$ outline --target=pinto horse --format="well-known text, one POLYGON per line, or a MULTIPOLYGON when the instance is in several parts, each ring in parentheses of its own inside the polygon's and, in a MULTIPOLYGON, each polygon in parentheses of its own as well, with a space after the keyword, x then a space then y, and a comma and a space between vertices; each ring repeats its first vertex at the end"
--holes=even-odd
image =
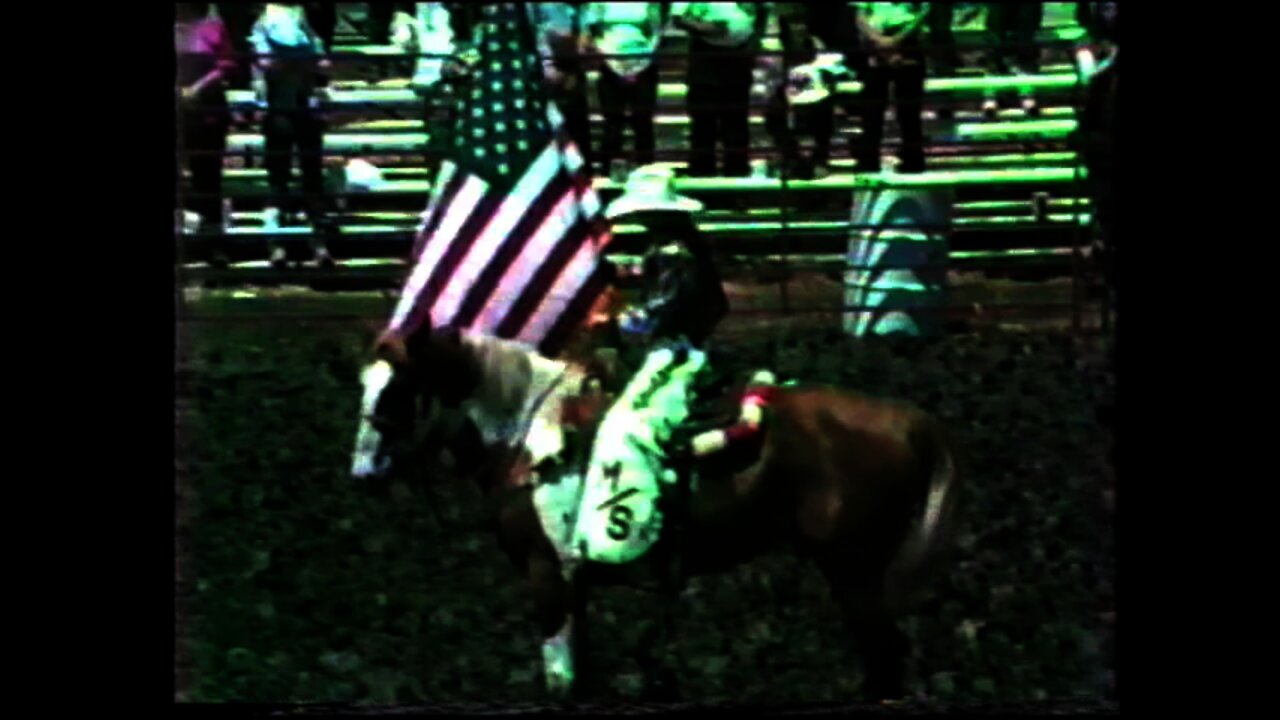
MULTIPOLYGON (((481 486, 493 511, 499 544, 531 586, 542 636, 547 684, 554 694, 583 689, 587 677, 572 666, 586 644, 585 609, 590 588, 621 584, 660 589, 672 601, 685 578, 724 571, 786 545, 821 569, 844 616, 864 671, 863 693, 875 701, 901 698, 908 644, 896 621, 924 596, 931 575, 945 562, 954 532, 960 486, 944 428, 933 417, 909 405, 872 399, 841 389, 794 386, 779 389, 757 453, 733 467, 699 467, 697 483, 677 483, 683 492, 657 542, 636 561, 614 565, 587 562, 567 568, 539 517, 532 487, 536 468, 558 443, 527 436, 564 429, 549 427, 592 374, 582 365, 548 360, 524 345, 455 332, 421 331, 413 339, 385 335, 377 345, 377 360, 365 373, 365 403, 352 474, 361 481, 376 478, 393 468, 394 445, 406 446, 416 400, 424 401, 434 424, 441 407, 462 408, 473 431, 456 434, 447 449, 464 457, 463 446, 472 447, 464 468, 481 486)), ((667 602, 658 626, 664 629, 674 602, 667 602)))

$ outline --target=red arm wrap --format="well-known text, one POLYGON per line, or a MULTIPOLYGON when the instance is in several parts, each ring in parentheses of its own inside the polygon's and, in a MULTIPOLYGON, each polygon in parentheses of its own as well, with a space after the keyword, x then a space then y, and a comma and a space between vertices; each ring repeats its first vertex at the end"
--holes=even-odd
POLYGON ((751 402, 761 406, 769 405, 772 400, 774 387, 766 386, 753 389, 744 394, 742 401, 744 404, 751 402))
POLYGON ((756 432, 744 424, 740 424, 732 427, 725 431, 726 439, 732 444, 736 444, 745 440, 756 432))

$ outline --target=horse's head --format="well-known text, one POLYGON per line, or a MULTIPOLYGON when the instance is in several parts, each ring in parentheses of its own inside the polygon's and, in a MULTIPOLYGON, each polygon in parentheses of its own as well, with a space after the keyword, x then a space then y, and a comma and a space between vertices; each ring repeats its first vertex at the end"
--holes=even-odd
POLYGON ((394 331, 385 332, 375 343, 373 360, 361 373, 362 393, 359 424, 351 468, 352 477, 360 481, 384 480, 398 462, 416 450, 422 424, 428 434, 435 430, 443 409, 456 408, 473 392, 479 383, 478 369, 457 332, 450 330, 434 331, 424 328, 407 336, 394 331))

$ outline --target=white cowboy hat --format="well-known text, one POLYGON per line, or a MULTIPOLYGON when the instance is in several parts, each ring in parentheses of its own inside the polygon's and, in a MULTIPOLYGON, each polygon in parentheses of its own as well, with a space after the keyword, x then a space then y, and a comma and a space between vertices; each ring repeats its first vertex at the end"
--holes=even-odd
POLYGON ((676 194, 674 188, 674 174, 668 169, 654 164, 636 169, 629 175, 622 195, 611 202, 605 211, 605 217, 611 220, 624 215, 642 211, 672 211, 694 213, 701 211, 703 207, 702 203, 690 198, 676 194))
POLYGON ((606 64, 617 74, 626 77, 634 77, 647 69, 653 61, 653 54, 660 38, 649 39, 639 27, 625 22, 608 26, 598 44, 600 52, 606 55, 623 55, 628 57, 606 57, 606 64))

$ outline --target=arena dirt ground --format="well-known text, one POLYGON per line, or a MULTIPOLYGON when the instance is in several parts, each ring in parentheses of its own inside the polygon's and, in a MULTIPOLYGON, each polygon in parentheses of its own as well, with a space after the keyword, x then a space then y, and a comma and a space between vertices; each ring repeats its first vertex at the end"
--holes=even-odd
MULTIPOLYGON (((388 311, 386 298, 325 298, 280 290, 232 300, 230 294, 191 293, 180 331, 176 416, 178 423, 178 697, 188 701, 367 703, 539 703, 540 654, 528 597, 491 537, 480 530, 480 505, 473 489, 455 485, 394 486, 389 501, 364 497, 344 475, 356 420, 357 373, 375 324, 388 311)), ((1097 710, 1113 708, 1115 623, 1110 409, 1115 387, 1104 338, 1080 339, 1062 331, 1062 317, 1011 329, 990 321, 936 341, 855 341, 839 334, 836 315, 806 320, 736 316, 725 324, 720 341, 740 370, 768 364, 781 374, 914 401, 947 422, 961 444, 970 500, 960 561, 939 585, 936 599, 903 625, 913 642, 909 686, 922 708, 938 703, 1097 710)), ((838 616, 816 571, 779 552, 722 575, 693 581, 680 610, 679 631, 665 653, 689 701, 760 704, 856 701, 862 670, 846 657, 838 616)), ((610 678, 602 702, 634 702, 640 690, 638 643, 653 614, 652 597, 621 589, 604 592, 590 611, 600 643, 589 659, 610 678)), ((830 297, 830 288, 817 281, 791 294, 830 297)))

